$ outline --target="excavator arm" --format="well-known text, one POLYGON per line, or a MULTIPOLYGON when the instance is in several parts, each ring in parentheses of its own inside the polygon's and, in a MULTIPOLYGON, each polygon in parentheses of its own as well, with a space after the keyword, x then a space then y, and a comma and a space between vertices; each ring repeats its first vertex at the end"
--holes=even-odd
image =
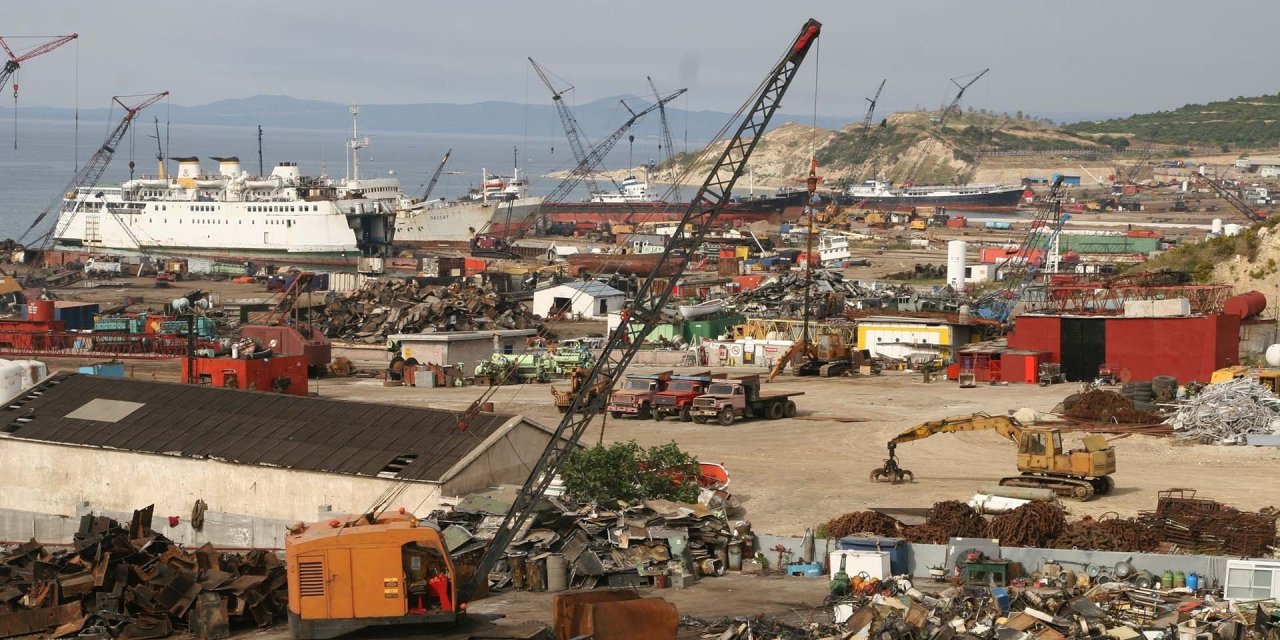
POLYGON ((993 416, 982 412, 966 416, 951 417, 940 420, 922 423, 908 429, 889 441, 890 452, 899 444, 920 440, 938 434, 971 431, 992 430, 1015 443, 1019 442, 1023 429, 1021 424, 1014 418, 1007 416, 993 416))

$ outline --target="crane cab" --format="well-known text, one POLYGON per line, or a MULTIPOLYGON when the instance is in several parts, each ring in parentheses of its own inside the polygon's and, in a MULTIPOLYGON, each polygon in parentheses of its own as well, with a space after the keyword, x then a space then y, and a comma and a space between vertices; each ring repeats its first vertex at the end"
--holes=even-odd
POLYGON ((327 639, 369 626, 454 622, 466 606, 458 601, 459 580, 440 532, 435 526, 421 523, 409 513, 390 513, 377 516, 338 516, 326 522, 292 527, 286 541, 286 563, 288 578, 289 621, 292 637, 298 640, 327 639))
POLYGON ((1061 432, 1056 429, 1024 429, 1018 439, 1017 466, 1024 473, 1070 476, 1099 477, 1114 473, 1116 468, 1114 447, 1110 446, 1104 437, 1095 434, 1084 437, 1084 447, 1080 449, 1066 450, 1063 445, 1061 432))

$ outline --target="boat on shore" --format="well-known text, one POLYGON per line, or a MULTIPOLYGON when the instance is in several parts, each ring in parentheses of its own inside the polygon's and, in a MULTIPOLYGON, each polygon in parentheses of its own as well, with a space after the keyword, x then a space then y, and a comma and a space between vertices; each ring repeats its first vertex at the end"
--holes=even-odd
MULTIPOLYGON (((585 274, 589 275, 614 274, 645 276, 651 273, 657 265, 663 253, 605 253, 584 252, 569 254, 564 257, 570 268, 571 275, 585 274)), ((678 259, 667 262, 666 268, 658 275, 665 276, 677 275, 678 259)))
POLYGON ((678 305, 678 311, 684 319, 689 320, 719 313, 724 309, 725 303, 723 299, 712 299, 693 305, 678 305))
POLYGON ((397 246, 416 248, 420 247, 465 246, 472 243, 478 234, 520 225, 542 202, 542 198, 528 195, 528 181, 517 168, 511 177, 483 174, 482 187, 473 190, 464 197, 451 201, 443 200, 413 201, 398 210, 395 225, 395 242, 397 246))
POLYGON ((947 186, 894 186, 885 181, 870 180, 848 187, 838 198, 839 203, 845 205, 856 204, 863 207, 875 209, 889 209, 931 206, 938 206, 975 211, 1012 211, 1020 203, 1025 187, 1018 185, 975 184, 947 186))

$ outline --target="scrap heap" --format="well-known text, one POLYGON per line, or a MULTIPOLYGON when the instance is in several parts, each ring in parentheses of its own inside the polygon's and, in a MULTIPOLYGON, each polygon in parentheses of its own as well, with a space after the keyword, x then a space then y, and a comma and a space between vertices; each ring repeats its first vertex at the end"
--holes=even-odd
POLYGON ((129 527, 107 517, 83 516, 71 548, 51 551, 33 541, 0 552, 0 638, 52 631, 55 638, 71 635, 99 638, 160 638, 179 630, 203 631, 202 637, 226 637, 232 622, 252 622, 261 628, 270 625, 285 613, 287 602, 284 562, 267 551, 252 551, 244 555, 219 553, 209 545, 193 550, 185 549, 149 528, 153 507, 135 511, 129 527))
POLYGON ((441 286, 425 286, 411 280, 371 281, 349 297, 337 298, 325 306, 319 317, 311 319, 329 338, 374 344, 381 342, 390 334, 432 331, 464 331, 488 329, 513 329, 536 328, 539 323, 526 306, 502 297, 489 284, 479 286, 464 282, 441 286))
POLYGON ((1173 426, 1175 438, 1210 444, 1245 444, 1249 434, 1272 434, 1280 424, 1280 398, 1248 377, 1210 385, 1199 394, 1181 404, 1176 413, 1167 421, 1173 426))
MULTIPOLYGON (((489 577, 494 589, 510 587, 535 591, 546 590, 546 565, 551 556, 561 556, 568 568, 568 588, 579 589, 631 587, 651 584, 655 576, 666 576, 675 582, 722 574, 734 558, 752 557, 750 525, 744 521, 729 519, 725 511, 704 505, 655 500, 609 506, 592 504, 576 505, 548 497, 525 534, 511 542, 505 562, 489 577)), ((465 564, 465 556, 488 543, 509 507, 509 500, 499 494, 471 495, 450 510, 433 513, 430 517, 442 527, 451 554, 465 564)))
MULTIPOLYGON (((941 312, 956 313, 962 305, 973 303, 973 299, 962 296, 945 287, 933 292, 923 292, 904 284, 868 284, 858 281, 845 279, 840 272, 814 268, 812 273, 813 283, 811 308, 815 317, 820 318, 843 316, 846 310, 864 311, 875 310, 914 312, 941 312)), ((742 292, 728 300, 727 307, 736 312, 762 318, 797 317, 803 314, 804 298, 804 272, 794 272, 770 278, 754 289, 742 292)))
POLYGON ((1195 497, 1196 491, 1188 489, 1171 489, 1160 492, 1156 511, 1141 513, 1141 520, 1154 532, 1158 539, 1188 552, 1245 557, 1261 557, 1270 555, 1270 547, 1277 546, 1276 523, 1279 513, 1270 508, 1258 513, 1244 512, 1214 501, 1195 497))
POLYGON ((1063 400, 1061 414, 1074 419, 1092 422, 1120 424, 1152 425, 1162 423, 1165 418, 1152 412, 1137 410, 1133 401, 1116 392, 1102 389, 1092 389, 1087 391, 1069 396, 1063 400))

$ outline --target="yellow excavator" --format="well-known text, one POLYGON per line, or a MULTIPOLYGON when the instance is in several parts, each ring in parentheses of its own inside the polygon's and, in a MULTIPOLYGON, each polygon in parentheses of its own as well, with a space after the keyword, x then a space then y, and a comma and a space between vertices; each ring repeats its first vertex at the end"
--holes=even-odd
POLYGON ((1107 495, 1115 486, 1110 475, 1116 472, 1115 450, 1102 435, 1093 434, 1084 436, 1084 448, 1069 450, 1063 449, 1062 434, 1059 429, 1023 426, 1015 417, 979 414, 951 417, 911 427, 888 442, 888 457, 882 466, 872 470, 870 480, 897 483, 914 481, 913 473, 899 466, 895 453, 897 445, 922 439, 938 434, 966 431, 992 430, 1017 444, 1017 465, 1020 475, 1001 479, 1000 485, 1007 486, 1051 489, 1058 495, 1084 501, 1096 495, 1107 495))

